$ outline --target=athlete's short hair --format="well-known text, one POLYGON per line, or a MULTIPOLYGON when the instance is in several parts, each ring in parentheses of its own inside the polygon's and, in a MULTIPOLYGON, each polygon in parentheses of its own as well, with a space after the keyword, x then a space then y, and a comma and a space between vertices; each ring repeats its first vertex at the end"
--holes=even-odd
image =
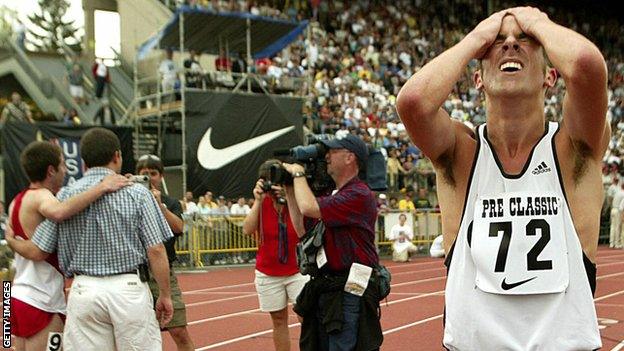
POLYGON ((56 171, 61 163, 61 149, 58 145, 45 141, 34 141, 27 145, 27 146, 20 155, 20 163, 30 182, 36 182, 45 180, 47 176, 48 167, 52 165, 56 171))

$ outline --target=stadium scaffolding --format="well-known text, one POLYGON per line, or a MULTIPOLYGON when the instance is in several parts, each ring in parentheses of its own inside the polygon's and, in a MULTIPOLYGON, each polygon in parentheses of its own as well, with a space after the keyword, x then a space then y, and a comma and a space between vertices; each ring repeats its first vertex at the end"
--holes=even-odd
MULTIPOLYGON (((246 94, 254 94, 253 87, 265 94, 270 94, 265 87, 270 83, 270 79, 252 71, 254 59, 270 57, 285 48, 308 28, 308 21, 297 22, 281 20, 244 13, 213 12, 209 10, 186 6, 181 6, 176 11, 170 21, 154 36, 146 41, 138 50, 133 63, 134 85, 134 99, 121 119, 132 121, 135 128, 135 158, 142 153, 155 153, 165 161, 165 170, 180 170, 182 174, 182 194, 187 188, 187 169, 186 108, 188 91, 206 91, 205 80, 201 89, 187 87, 185 71, 179 70, 179 87, 169 91, 162 91, 160 71, 154 76, 139 77, 139 65, 141 61, 146 60, 152 50, 168 48, 179 52, 179 68, 185 67, 183 55, 189 50, 218 55, 224 48, 229 61, 229 52, 246 52, 247 71, 243 73, 221 72, 210 72, 211 81, 218 83, 214 90, 226 89, 232 92, 246 94), (181 134, 181 156, 179 164, 169 165, 163 156, 163 132, 166 126, 171 126, 181 134), (155 93, 142 94, 144 90, 152 90, 155 85, 155 93), (150 129, 156 132, 156 136, 143 132, 150 129), (246 92, 242 89, 246 84, 246 92)), ((301 79, 285 77, 284 86, 291 87, 295 94, 304 95, 297 89, 306 86, 301 79)), ((307 88, 311 83, 311 71, 308 67, 307 88)))

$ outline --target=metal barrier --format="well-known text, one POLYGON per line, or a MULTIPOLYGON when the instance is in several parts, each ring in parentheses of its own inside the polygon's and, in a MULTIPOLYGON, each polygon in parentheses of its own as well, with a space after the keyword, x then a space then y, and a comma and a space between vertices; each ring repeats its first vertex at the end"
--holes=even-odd
MULTIPOLYGON (((253 254, 258 248, 259 239, 257 233, 253 235, 244 235, 242 231, 243 217, 216 215, 201 215, 188 216, 184 215, 185 227, 184 235, 178 238, 175 247, 180 261, 186 263, 193 267, 202 267, 210 264, 221 263, 226 260, 231 263, 242 260, 247 261, 253 258, 253 254)), ((420 210, 416 212, 389 211, 379 215, 376 227, 376 243, 380 250, 380 254, 384 255, 388 254, 392 243, 386 237, 389 232, 391 225, 401 212, 409 216, 413 225, 414 238, 412 242, 417 246, 426 247, 442 232, 441 227, 440 213, 432 210, 420 210)))

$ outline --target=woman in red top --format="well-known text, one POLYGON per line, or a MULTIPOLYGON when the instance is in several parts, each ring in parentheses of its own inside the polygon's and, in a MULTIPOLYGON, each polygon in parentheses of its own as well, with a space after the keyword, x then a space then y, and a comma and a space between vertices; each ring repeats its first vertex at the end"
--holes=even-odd
POLYGON ((274 164, 279 164, 278 160, 269 160, 262 164, 259 171, 260 177, 253 191, 255 200, 250 212, 246 217, 243 224, 243 230, 245 234, 250 235, 258 232, 260 242, 256 258, 255 283, 261 310, 270 313, 273 324, 273 338, 276 351, 290 350, 290 342, 288 326, 288 302, 293 303, 309 278, 300 274, 297 266, 295 248, 299 240, 299 236, 304 234, 304 228, 295 228, 289 215, 288 205, 296 205, 294 201, 287 205, 285 199, 283 189, 273 184, 271 192, 267 193, 263 192, 264 179, 269 179, 270 167, 274 164))

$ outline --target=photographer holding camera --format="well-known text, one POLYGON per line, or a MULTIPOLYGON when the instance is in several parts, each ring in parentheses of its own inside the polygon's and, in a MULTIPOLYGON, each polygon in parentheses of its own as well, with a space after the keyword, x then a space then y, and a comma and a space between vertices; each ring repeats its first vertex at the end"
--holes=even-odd
POLYGON ((325 156, 327 163, 327 172, 336 183, 336 189, 331 196, 315 197, 307 182, 304 167, 298 164, 283 164, 284 169, 292 175, 294 192, 287 186, 287 194, 295 198, 297 206, 291 213, 294 224, 303 223, 303 216, 322 221, 325 227, 323 238, 324 244, 316 256, 320 272, 309 281, 297 299, 295 310, 303 319, 300 343, 301 350, 371 350, 379 348, 383 340, 378 312, 381 295, 372 270, 378 266, 379 260, 375 245, 375 224, 377 213, 375 196, 367 185, 358 176, 365 166, 368 156, 368 149, 365 143, 356 136, 349 134, 342 138, 320 141, 329 149, 325 156), (358 291, 354 291, 351 276, 362 278, 357 281, 365 283, 358 291))
POLYGON ((279 160, 268 160, 259 167, 259 178, 253 191, 254 201, 251 211, 246 217, 243 223, 243 234, 252 235, 259 232, 259 246, 256 258, 255 283, 261 310, 270 313, 273 325, 273 341, 277 351, 290 351, 290 342, 288 326, 288 302, 294 302, 308 279, 299 272, 296 260, 295 248, 299 240, 299 236, 304 234, 303 226, 296 228, 291 220, 289 207, 296 206, 293 201, 287 205, 284 200, 282 188, 269 182, 271 166, 280 164, 279 160))
MULTIPOLYGON (((148 186, 174 236, 168 240, 164 242, 170 269, 169 272, 169 283, 171 291, 171 298, 173 306, 173 316, 171 321, 162 328, 168 331, 175 343, 179 351, 184 350, 194 350, 194 345, 187 330, 186 307, 182 299, 182 294, 176 277, 171 266, 177 259, 175 249, 175 240, 183 234, 184 224, 182 217, 182 207, 179 201, 166 195, 163 191, 163 177, 164 169, 163 164, 160 158, 154 155, 147 154, 140 157, 136 165, 136 170, 138 175, 148 177, 149 182, 148 186)), ((158 285, 152 273, 148 283, 155 302, 159 296, 158 285)))

